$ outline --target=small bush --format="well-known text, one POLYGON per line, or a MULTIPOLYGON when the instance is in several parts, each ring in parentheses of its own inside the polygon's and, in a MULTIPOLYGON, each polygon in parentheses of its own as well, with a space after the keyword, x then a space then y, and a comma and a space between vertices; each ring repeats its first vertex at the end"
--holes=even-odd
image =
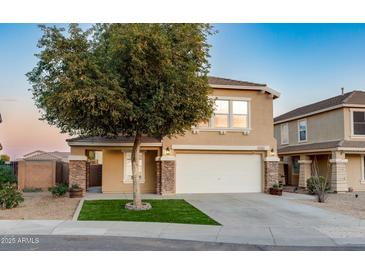
POLYGON ((42 192, 43 190, 41 188, 27 187, 23 189, 23 192, 42 192))
POLYGON ((16 177, 13 173, 13 172, 12 168, 9 167, 4 165, 0 165, 0 184, 7 183, 15 183, 17 182, 17 178, 16 177))
POLYGON ((10 156, 6 155, 7 154, 2 154, 1 156, 0 154, 0 159, 4 162, 9 162, 10 160, 10 156))
POLYGON ((21 192, 18 191, 15 184, 9 183, 2 183, 4 184, 0 184, 0 207, 3 208, 9 209, 18 206, 22 201, 23 203, 24 199, 21 192))
POLYGON ((326 185, 325 188, 326 191, 329 191, 330 189, 330 183, 329 185, 326 181, 326 178, 322 176, 318 176, 318 177, 313 176, 308 179, 307 180, 307 190, 309 194, 314 195, 316 194, 316 190, 318 183, 322 185, 326 185))
POLYGON ((65 196, 66 192, 67 194, 68 189, 68 185, 64 183, 60 184, 56 184, 58 185, 51 187, 48 189, 52 194, 54 196, 60 197, 65 196))
POLYGON ((72 184, 71 189, 74 190, 79 190, 82 188, 77 184, 72 184))
POLYGON ((310 193, 316 194, 318 199, 318 202, 323 203, 324 203, 327 197, 327 194, 330 189, 330 186, 326 178, 322 176, 311 176, 307 181, 307 188, 309 189, 310 186, 311 191, 310 193), (309 188, 308 186, 309 184, 309 188))

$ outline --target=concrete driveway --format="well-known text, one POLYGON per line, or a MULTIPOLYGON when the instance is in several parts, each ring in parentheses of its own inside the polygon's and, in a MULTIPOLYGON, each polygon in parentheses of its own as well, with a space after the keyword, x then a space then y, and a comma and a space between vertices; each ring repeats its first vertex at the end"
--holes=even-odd
POLYGON ((355 244, 365 244, 365 221, 350 216, 339 214, 319 208, 294 202, 298 199, 313 199, 314 197, 307 195, 285 193, 282 197, 269 195, 261 193, 255 193, 253 194, 203 194, 182 196, 189 202, 222 224, 224 224, 218 236, 218 240, 224 242, 230 242, 254 244, 267 244, 271 241, 272 245, 286 245, 319 246, 355 244))
MULTIPOLYGON (((319 208, 295 202, 299 198, 312 200, 312 196, 286 193, 282 197, 272 196, 266 194, 258 193, 256 194, 202 194, 169 196, 163 197, 155 195, 144 195, 144 198, 166 199, 183 198, 222 224, 222 226, 198 225, 179 224, 106 221, 62 221, 42 220, 24 221, 20 220, 14 221, 0 221, 0 234, 15 235, 25 234, 42 235, 79 235, 136 237, 199 241, 274 246, 324 246, 365 245, 365 221, 355 218, 332 212, 319 208)), ((86 199, 121 199, 130 198, 130 195, 94 194, 87 195, 86 199)))

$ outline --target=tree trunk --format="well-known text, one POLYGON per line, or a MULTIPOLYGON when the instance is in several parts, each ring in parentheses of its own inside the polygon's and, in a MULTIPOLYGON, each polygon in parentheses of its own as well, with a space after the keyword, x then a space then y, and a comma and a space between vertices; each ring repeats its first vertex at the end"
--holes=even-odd
POLYGON ((142 208, 142 203, 140 190, 139 179, 139 161, 141 141, 141 134, 137 131, 135 138, 131 157, 132 163, 132 168, 133 188, 133 202, 135 207, 138 208, 142 208))

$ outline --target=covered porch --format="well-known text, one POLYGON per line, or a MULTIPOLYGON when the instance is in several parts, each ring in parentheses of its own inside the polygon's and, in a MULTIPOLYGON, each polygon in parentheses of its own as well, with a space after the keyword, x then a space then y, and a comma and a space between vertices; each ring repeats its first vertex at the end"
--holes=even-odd
POLYGON ((308 145, 302 145, 302 149, 296 151, 293 147, 291 152, 289 149, 279 151, 279 155, 281 159, 280 177, 284 179, 286 185, 295 186, 302 188, 307 188, 307 181, 313 174, 314 165, 318 167, 319 175, 327 178, 330 183, 332 193, 333 192, 365 191, 364 169, 365 169, 364 159, 365 153, 362 148, 352 147, 347 147, 335 146, 324 149, 309 150, 311 149, 304 150, 303 146, 311 147, 308 145))
MULTIPOLYGON (((92 183, 91 172, 91 168, 96 160, 89 155, 100 155, 96 158, 102 159, 102 161, 98 160, 98 164, 101 165, 101 178, 100 189, 102 193, 132 193, 133 189, 132 175, 131 154, 133 143, 133 138, 123 137, 112 138, 92 137, 87 138, 76 138, 68 140, 71 150, 71 154, 69 157, 69 179, 70 185, 77 184, 87 191, 95 189, 95 185, 92 183)), ((143 137, 141 145, 139 167, 139 180, 142 193, 149 193, 160 194, 161 170, 161 163, 162 145, 160 140, 148 137, 143 137)))

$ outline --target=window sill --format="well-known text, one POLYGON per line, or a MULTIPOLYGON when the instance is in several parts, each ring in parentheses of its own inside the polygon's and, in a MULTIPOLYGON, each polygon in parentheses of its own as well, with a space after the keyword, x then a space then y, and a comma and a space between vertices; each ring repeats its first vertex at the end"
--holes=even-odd
POLYGON ((195 128, 191 130, 194 134, 198 134, 200 132, 220 132, 222 135, 226 133, 227 132, 241 132, 245 135, 247 135, 250 133, 251 129, 252 128, 245 128, 247 129, 239 128, 195 128))
MULTIPOLYGON (((125 184, 133 184, 133 181, 129 180, 123 180, 122 183, 125 184)), ((146 182, 143 180, 137 182, 140 183, 142 184, 146 182)))

